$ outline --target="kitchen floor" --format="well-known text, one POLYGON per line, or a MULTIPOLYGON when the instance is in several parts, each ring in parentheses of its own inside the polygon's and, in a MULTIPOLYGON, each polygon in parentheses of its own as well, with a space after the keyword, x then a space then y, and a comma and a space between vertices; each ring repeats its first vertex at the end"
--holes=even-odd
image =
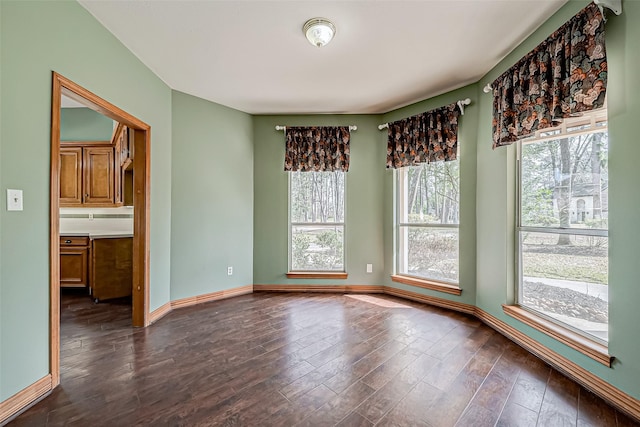
POLYGON ((88 296, 65 292, 62 296, 61 353, 61 385, 49 396, 12 422, 12 426, 226 425, 231 426, 547 426, 633 426, 638 424, 471 316, 386 296, 257 293, 175 310, 146 329, 131 327, 131 307, 128 299, 110 301, 94 305, 88 296))

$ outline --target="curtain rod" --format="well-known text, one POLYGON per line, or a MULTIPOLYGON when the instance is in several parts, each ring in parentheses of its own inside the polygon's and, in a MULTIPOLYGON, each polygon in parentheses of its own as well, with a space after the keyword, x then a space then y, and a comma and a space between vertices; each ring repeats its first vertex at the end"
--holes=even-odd
MULTIPOLYGON (((275 128, 276 131, 284 131, 286 130, 286 126, 278 125, 276 125, 275 128)), ((357 126, 355 125, 350 125, 348 126, 350 131, 355 131, 357 130, 357 126)))
MULTIPOLYGON (((462 100, 458 100, 456 103, 461 111, 461 115, 464 115, 464 106, 472 104, 471 103, 471 98, 467 98, 462 100)), ((383 123, 385 124, 378 125, 378 129, 381 130, 388 128, 388 123, 383 123)))

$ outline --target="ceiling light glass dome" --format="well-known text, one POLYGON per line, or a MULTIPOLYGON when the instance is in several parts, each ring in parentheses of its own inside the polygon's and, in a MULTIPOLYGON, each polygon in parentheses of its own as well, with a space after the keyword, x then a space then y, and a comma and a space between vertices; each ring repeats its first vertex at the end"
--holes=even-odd
POLYGON ((335 34, 336 29, 333 23, 324 18, 312 18, 305 23, 303 27, 303 31, 309 42, 315 46, 320 47, 324 46, 330 42, 335 34))

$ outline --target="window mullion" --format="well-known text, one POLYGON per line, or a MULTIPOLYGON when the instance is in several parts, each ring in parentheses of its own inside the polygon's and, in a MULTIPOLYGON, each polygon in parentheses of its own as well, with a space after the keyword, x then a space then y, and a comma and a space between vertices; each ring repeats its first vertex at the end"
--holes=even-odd
POLYGON ((459 228, 459 224, 455 223, 450 224, 432 223, 399 223, 398 225, 402 227, 413 227, 434 228, 459 228))
POLYGON ((346 224, 343 222, 337 222, 333 223, 333 222, 329 223, 329 222, 325 223, 319 222, 293 222, 292 221, 291 226, 317 226, 324 227, 339 226, 343 226, 346 224))
POLYGON ((522 226, 517 231, 524 232, 547 233, 554 234, 577 235, 587 236, 602 237, 608 237, 608 230, 600 229, 569 228, 540 227, 522 226))

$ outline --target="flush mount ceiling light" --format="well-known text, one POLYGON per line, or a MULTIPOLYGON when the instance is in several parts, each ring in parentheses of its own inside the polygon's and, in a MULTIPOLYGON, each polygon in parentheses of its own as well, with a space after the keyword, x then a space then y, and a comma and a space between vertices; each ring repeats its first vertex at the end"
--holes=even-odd
POLYGON ((323 18, 311 18, 303 25, 303 32, 310 43, 315 46, 321 47, 329 43, 335 34, 336 30, 335 25, 327 19, 323 18))

